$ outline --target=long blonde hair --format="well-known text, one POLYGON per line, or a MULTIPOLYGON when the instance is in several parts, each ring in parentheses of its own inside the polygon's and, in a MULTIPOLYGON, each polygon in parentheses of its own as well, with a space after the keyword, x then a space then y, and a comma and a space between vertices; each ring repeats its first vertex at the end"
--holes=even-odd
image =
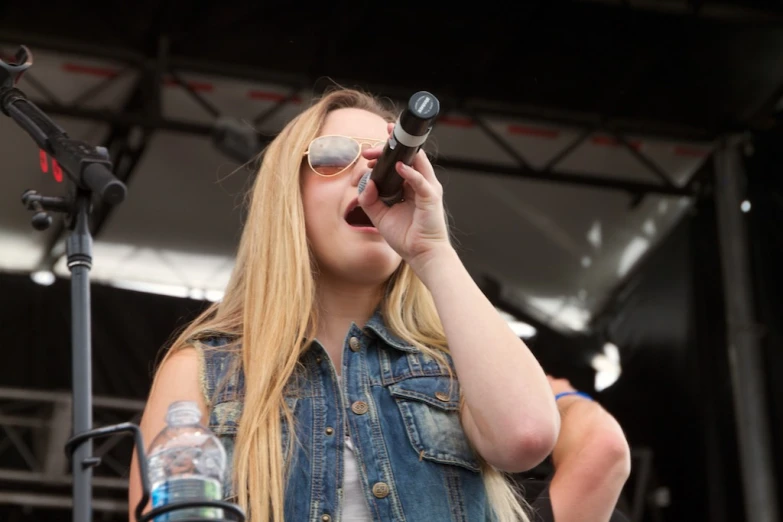
MULTIPOLYGON (((314 264, 308 247, 299 176, 303 155, 310 141, 317 136, 327 115, 333 110, 350 107, 367 110, 391 121, 397 116, 376 99, 357 90, 339 89, 327 94, 291 121, 267 147, 247 201, 248 211, 232 275, 222 301, 212 305, 179 334, 166 356, 190 345, 198 338, 218 332, 234 338, 241 347, 241 363, 245 378, 244 404, 236 438, 233 462, 234 489, 239 505, 248 513, 248 522, 284 522, 285 468, 286 459, 282 453, 281 410, 284 414, 282 421, 292 424, 294 419, 284 400, 284 390, 296 367, 302 353, 313 339, 318 321, 315 294, 314 264)), ((445 335, 430 293, 410 268, 404 262, 389 280, 381 307, 387 326, 394 332, 442 363, 447 348, 445 335)), ((504 475, 483 463, 483 475, 490 502, 500 522, 528 521, 521 500, 504 475)))

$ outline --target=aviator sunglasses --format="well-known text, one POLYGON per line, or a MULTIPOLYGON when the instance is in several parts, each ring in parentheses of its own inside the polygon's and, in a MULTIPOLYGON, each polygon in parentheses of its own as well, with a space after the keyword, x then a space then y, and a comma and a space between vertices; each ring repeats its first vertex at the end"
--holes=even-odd
POLYGON ((365 147, 372 148, 384 144, 386 140, 379 140, 375 138, 363 138, 338 135, 326 135, 314 139, 304 153, 307 157, 310 168, 317 174, 323 177, 334 177, 348 170, 357 160, 365 147))

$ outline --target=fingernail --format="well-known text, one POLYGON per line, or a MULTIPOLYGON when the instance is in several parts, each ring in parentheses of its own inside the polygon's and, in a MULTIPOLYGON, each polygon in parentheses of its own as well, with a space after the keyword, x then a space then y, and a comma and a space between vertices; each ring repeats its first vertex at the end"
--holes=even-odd
POLYGON ((372 171, 368 171, 365 175, 362 176, 358 185, 358 193, 361 194, 364 190, 366 187, 368 181, 372 171))

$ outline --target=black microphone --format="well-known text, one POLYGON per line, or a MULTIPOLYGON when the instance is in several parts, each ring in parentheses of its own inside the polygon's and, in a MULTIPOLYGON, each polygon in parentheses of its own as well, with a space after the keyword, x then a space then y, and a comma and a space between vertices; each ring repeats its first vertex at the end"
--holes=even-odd
POLYGON ((400 115, 387 142, 372 171, 365 174, 360 181, 359 186, 360 194, 364 189, 368 179, 372 179, 377 186, 380 200, 390 207, 403 200, 403 180, 396 171, 395 166, 399 160, 407 165, 411 164, 416 154, 427 140, 440 109, 440 105, 438 99, 427 91, 420 91, 411 96, 407 107, 400 115))

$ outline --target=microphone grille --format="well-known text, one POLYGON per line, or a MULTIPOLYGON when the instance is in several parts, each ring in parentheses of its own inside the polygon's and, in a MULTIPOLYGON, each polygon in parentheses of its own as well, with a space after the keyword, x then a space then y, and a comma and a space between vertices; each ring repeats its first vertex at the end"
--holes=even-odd
POLYGON ((361 194, 364 190, 370 177, 372 171, 368 171, 365 175, 363 175, 359 182, 358 187, 358 192, 361 194))

